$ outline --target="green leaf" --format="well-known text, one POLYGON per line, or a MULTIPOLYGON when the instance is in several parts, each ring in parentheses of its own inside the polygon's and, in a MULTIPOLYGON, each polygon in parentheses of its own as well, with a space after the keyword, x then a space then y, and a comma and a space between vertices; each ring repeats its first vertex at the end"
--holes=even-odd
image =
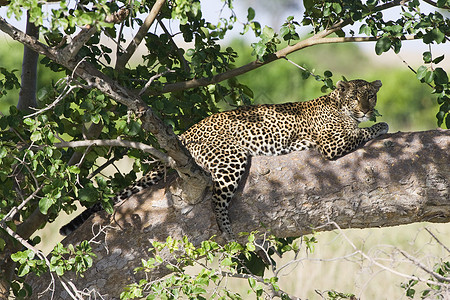
POLYGON ((128 132, 129 135, 133 136, 138 134, 141 128, 141 127, 140 123, 137 122, 132 120, 129 125, 128 128, 129 129, 128 132))
POLYGON ((390 49, 391 45, 391 40, 389 39, 390 38, 385 36, 377 40, 375 47, 375 51, 377 55, 381 55, 383 52, 387 52, 390 49))
POLYGON ((369 26, 365 24, 361 25, 361 26, 359 30, 359 34, 366 34, 364 35, 370 36, 371 34, 371 30, 369 26))
POLYGON ((280 35, 281 37, 285 37, 289 32, 290 34, 290 30, 288 26, 282 26, 280 30, 280 35))
POLYGON ((195 295, 202 294, 206 293, 206 290, 200 287, 194 287, 191 292, 191 294, 197 294, 195 295))
POLYGON ((309 10, 314 7, 314 0, 303 0, 303 3, 306 10, 309 10))
POLYGON ((68 166, 68 169, 67 169, 70 173, 79 174, 80 174, 80 168, 78 166, 72 165, 73 166, 68 166))
POLYGON ((249 286, 253 289, 255 288, 256 284, 256 280, 254 278, 250 277, 248 279, 249 286))
POLYGON ((250 21, 252 21, 253 20, 255 16, 255 12, 253 8, 249 7, 248 10, 247 20, 250 21))
POLYGON ((35 131, 31 134, 30 139, 30 140, 34 142, 40 140, 41 138, 42 137, 40 132, 39 131, 35 131))
POLYGON ((186 51, 186 55, 189 56, 193 56, 195 54, 195 50, 193 49, 189 49, 186 51))
POLYGON ((342 6, 338 3, 333 3, 333 5, 332 6, 334 11, 338 14, 342 11, 342 6))
POLYGON ((28 253, 25 251, 19 251, 19 252, 11 254, 11 259, 16 262, 18 262, 22 264, 25 262, 28 256, 28 253))
POLYGON ((30 266, 28 264, 24 264, 19 267, 18 276, 21 277, 22 277, 29 273, 30 269, 30 266))
POLYGON ((23 120, 24 124, 25 124, 29 126, 34 125, 36 121, 34 120, 36 119, 27 118, 25 120, 24 118, 24 122, 23 120))
POLYGON ((96 124, 100 124, 99 123, 101 120, 101 116, 99 114, 95 114, 91 116, 91 121, 96 124))
POLYGON ((443 69, 439 67, 434 70, 434 80, 436 84, 447 84, 448 82, 448 78, 447 74, 443 69))
POLYGON ((48 210, 51 206, 53 204, 53 200, 47 197, 44 197, 40 199, 39 204, 39 209, 42 214, 46 215, 48 211, 48 210))
POLYGON ((448 0, 438 0, 437 3, 437 7, 442 8, 444 8, 446 6, 450 6, 450 1, 448 0))
POLYGON ((431 52, 427 51, 423 53, 423 61, 426 63, 430 63, 432 60, 432 56, 431 52))
POLYGON ((427 71, 425 75, 424 80, 427 83, 431 83, 433 81, 434 77, 434 72, 432 71, 427 71))
POLYGON ((416 74, 416 78, 420 80, 424 78, 428 70, 427 67, 422 65, 423 66, 420 66, 417 70, 416 74))
POLYGON ((263 29, 263 31, 261 37, 262 41, 265 43, 269 42, 274 37, 275 33, 273 29, 271 27, 265 26, 263 29))
POLYGON ((438 44, 443 42, 445 38, 445 34, 438 29, 439 28, 435 28, 432 30, 427 32, 423 37, 423 41, 426 45, 427 44, 433 43, 433 41, 436 41, 438 44))
POLYGON ((60 276, 64 275, 64 267, 62 266, 56 266, 54 269, 54 270, 58 276, 60 276))
POLYGON ((223 259, 221 263, 221 266, 229 266, 233 265, 233 263, 231 259, 232 258, 227 257, 223 259))
POLYGON ((86 14, 82 14, 78 19, 78 23, 81 25, 88 25, 92 23, 93 21, 90 15, 86 14))
POLYGON ((440 56, 434 59, 433 62, 434 64, 438 64, 439 63, 444 59, 444 55, 443 55, 441 56, 440 56))
POLYGON ((98 193, 97 189, 92 186, 87 186, 85 187, 79 191, 79 200, 83 202, 96 202, 98 199, 98 193))
POLYGON ((7 147, 4 147, 0 148, 0 159, 5 158, 8 152, 9 151, 5 148, 7 147))
POLYGON ((436 115, 436 117, 438 121, 438 123, 437 121, 439 128, 442 124, 444 119, 445 114, 444 111, 439 111, 436 115))
POLYGON ((248 242, 247 244, 246 242, 246 247, 248 251, 255 251, 256 249, 255 245, 252 243, 248 242))
POLYGON ((260 42, 252 44, 253 47, 256 55, 257 55, 258 58, 262 58, 264 55, 266 51, 266 45, 260 41, 260 42))

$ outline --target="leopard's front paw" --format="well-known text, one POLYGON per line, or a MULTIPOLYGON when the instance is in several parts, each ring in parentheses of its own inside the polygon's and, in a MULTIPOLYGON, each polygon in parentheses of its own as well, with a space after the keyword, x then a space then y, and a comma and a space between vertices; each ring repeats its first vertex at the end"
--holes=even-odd
POLYGON ((379 127, 376 129, 378 129, 377 136, 379 136, 385 134, 389 131, 389 126, 388 124, 384 122, 381 122, 374 125, 375 126, 379 127))

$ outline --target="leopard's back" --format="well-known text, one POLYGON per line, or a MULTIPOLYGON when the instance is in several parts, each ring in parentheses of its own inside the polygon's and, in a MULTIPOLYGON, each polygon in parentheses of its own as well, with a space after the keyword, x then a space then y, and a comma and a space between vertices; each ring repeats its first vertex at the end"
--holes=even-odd
POLYGON ((203 150, 210 144, 219 145, 221 149, 226 149, 233 145, 251 156, 260 155, 276 155, 285 154, 292 151, 290 148, 293 142, 297 140, 300 132, 304 132, 303 128, 298 126, 300 108, 298 103, 287 103, 283 104, 275 104, 271 105, 267 104, 242 107, 235 110, 215 114, 194 125, 190 129, 179 137, 195 159, 205 154, 203 150))

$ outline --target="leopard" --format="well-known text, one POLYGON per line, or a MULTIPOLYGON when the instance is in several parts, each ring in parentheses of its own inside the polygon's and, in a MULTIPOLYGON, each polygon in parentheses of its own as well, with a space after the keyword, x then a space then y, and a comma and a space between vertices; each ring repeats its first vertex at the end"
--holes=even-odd
MULTIPOLYGON (((254 156, 274 156, 287 154, 291 152, 314 148, 326 159, 333 160, 355 150, 363 144, 388 132, 389 128, 388 123, 380 122, 368 127, 359 127, 359 123, 370 120, 376 115, 375 109, 377 94, 382 85, 380 79, 370 82, 360 79, 346 81, 338 81, 335 88, 330 93, 308 101, 290 102, 278 104, 266 104, 243 106, 236 109, 213 114, 195 124, 178 137, 189 152, 197 164, 212 176, 212 201, 219 230, 229 237, 234 236, 228 212, 228 208, 246 170, 250 158, 254 156)), ((115 196, 114 203, 121 201, 157 182, 164 176, 164 166, 160 163, 155 169, 131 186, 115 196)), ((96 204, 86 210, 79 216, 60 229, 61 234, 66 235, 75 230, 92 214, 102 209, 101 204, 96 204)))

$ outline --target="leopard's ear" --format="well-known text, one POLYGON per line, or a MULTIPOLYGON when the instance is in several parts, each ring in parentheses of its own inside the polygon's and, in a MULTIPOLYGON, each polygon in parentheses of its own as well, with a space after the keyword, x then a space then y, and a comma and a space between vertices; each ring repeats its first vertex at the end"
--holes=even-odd
POLYGON ((371 81, 371 85, 377 89, 378 91, 382 85, 381 81, 380 80, 376 80, 372 82, 371 81))
POLYGON ((349 86, 348 82, 342 81, 341 80, 336 83, 336 89, 341 92, 343 92, 347 90, 349 86))

